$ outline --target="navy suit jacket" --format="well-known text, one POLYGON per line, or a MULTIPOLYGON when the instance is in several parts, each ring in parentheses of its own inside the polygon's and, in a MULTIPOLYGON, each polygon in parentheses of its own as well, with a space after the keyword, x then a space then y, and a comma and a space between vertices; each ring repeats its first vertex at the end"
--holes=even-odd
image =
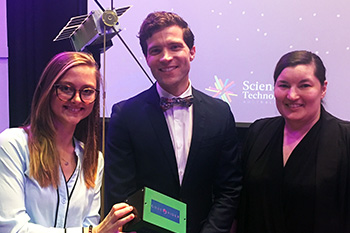
POLYGON ((179 180, 176 159, 170 135, 163 112, 159 105, 159 97, 154 84, 151 88, 130 99, 114 105, 108 128, 105 163, 105 203, 106 211, 110 210, 113 204, 123 201, 131 194, 145 186, 186 203, 187 207, 187 232, 229 232, 236 211, 239 193, 241 188, 241 171, 238 153, 238 141, 234 118, 227 103, 213 98, 193 89, 194 102, 193 107, 193 129, 191 145, 183 179, 181 187, 179 180))

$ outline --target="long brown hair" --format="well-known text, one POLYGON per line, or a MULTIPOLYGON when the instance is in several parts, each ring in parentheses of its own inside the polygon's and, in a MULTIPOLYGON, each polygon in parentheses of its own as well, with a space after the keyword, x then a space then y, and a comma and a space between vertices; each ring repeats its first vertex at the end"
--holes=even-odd
MULTIPOLYGON (((59 157, 54 140, 56 131, 53 122, 53 114, 50 103, 51 97, 54 90, 53 86, 62 78, 69 69, 81 65, 85 65, 96 68, 96 89, 100 90, 100 74, 95 61, 91 55, 81 52, 63 52, 53 57, 44 70, 41 76, 33 97, 31 109, 30 124, 24 128, 28 134, 28 142, 30 157, 30 176, 36 179, 39 184, 43 187, 51 185, 56 188, 59 184, 59 157)), ((98 147, 99 117, 100 100, 99 96, 95 100, 93 109, 89 116, 79 122, 74 132, 74 136, 84 143, 84 152, 82 165, 86 187, 90 188, 95 186, 95 181, 97 172, 98 160, 98 147)))

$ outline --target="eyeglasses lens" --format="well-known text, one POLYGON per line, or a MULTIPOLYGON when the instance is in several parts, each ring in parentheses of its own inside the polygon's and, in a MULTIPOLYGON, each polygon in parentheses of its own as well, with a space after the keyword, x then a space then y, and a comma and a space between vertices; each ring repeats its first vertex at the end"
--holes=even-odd
MULTIPOLYGON (((68 85, 56 85, 56 94, 59 99, 63 101, 69 101, 74 98, 75 95, 77 90, 75 88, 68 85)), ((79 95, 82 101, 83 102, 87 104, 93 103, 96 99, 97 95, 97 91, 96 90, 92 88, 87 87, 79 90, 79 95)))

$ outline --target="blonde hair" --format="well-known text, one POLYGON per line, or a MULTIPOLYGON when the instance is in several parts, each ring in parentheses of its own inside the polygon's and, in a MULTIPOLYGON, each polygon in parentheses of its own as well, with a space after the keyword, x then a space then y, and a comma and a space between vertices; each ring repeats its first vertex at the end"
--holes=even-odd
MULTIPOLYGON (((56 131, 53 122, 53 114, 50 103, 51 97, 54 91, 53 87, 65 74, 71 68, 81 65, 85 65, 96 69, 96 89, 100 90, 100 74, 95 61, 91 55, 81 52, 63 52, 53 57, 44 70, 41 76, 33 97, 30 118, 30 124, 25 127, 28 137, 28 144, 30 156, 30 176, 37 180, 41 187, 46 187, 50 185, 56 188, 59 184, 59 166, 60 162, 59 157, 54 140, 56 131)), ((84 150, 82 166, 84 176, 84 180, 87 188, 94 188, 98 163, 98 144, 100 96, 97 96, 93 109, 89 116, 79 122, 75 130, 74 134, 78 139, 84 143, 84 150)))

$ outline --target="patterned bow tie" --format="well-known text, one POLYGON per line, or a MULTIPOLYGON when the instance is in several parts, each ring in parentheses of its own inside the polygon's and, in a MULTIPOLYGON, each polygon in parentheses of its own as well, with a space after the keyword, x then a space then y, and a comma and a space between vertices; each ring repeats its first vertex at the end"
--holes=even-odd
POLYGON ((180 97, 170 99, 163 97, 161 97, 160 101, 160 105, 163 110, 164 111, 165 111, 173 107, 174 106, 189 107, 192 105, 193 101, 193 96, 192 95, 182 98, 178 98, 180 97))

